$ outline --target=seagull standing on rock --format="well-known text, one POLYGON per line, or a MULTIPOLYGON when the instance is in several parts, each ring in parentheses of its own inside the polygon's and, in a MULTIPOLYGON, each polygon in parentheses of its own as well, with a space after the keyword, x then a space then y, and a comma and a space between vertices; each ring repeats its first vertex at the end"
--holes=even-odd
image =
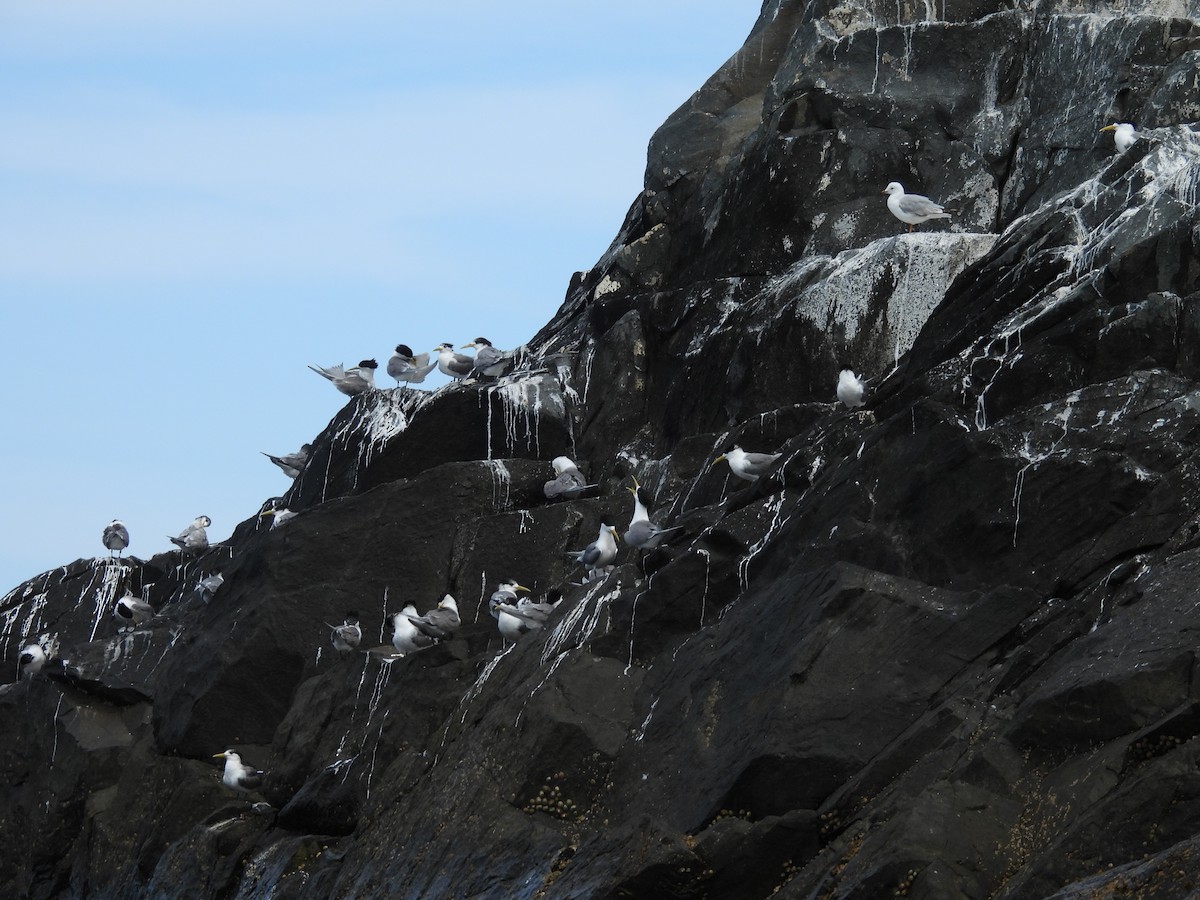
POLYGON ((239 754, 230 749, 214 755, 214 758, 225 758, 225 763, 222 780, 225 785, 239 792, 245 793, 257 790, 261 785, 265 773, 243 763, 239 754))
POLYGON ((211 520, 206 514, 198 517, 181 532, 178 537, 169 537, 170 541, 187 553, 198 554, 208 549, 209 544, 206 532, 206 528, 211 525, 211 520))
POLYGON ((398 388, 403 380, 405 385, 422 383, 427 375, 438 366, 437 360, 430 364, 428 352, 416 356, 408 345, 401 344, 396 346, 395 351, 389 359, 386 368, 387 374, 395 379, 398 388))
POLYGON ((865 386, 863 380, 855 374, 853 370, 847 367, 840 371, 836 394, 838 400, 850 410, 864 405, 863 397, 865 390, 865 386))
POLYGON ((309 365, 310 369, 330 381, 336 387, 339 392, 352 397, 374 389, 374 372, 378 367, 378 363, 373 359, 362 360, 356 367, 345 370, 341 364, 329 367, 316 367, 309 365))
POLYGON ((1113 123, 1100 129, 1101 132, 1113 131, 1114 135, 1114 144, 1118 153, 1123 153, 1131 147, 1139 138, 1134 125, 1130 123, 1113 123))
POLYGON ((912 232, 915 225, 934 219, 951 217, 943 207, 924 196, 915 194, 906 194, 902 185, 898 182, 890 182, 882 193, 888 194, 887 206, 894 216, 908 225, 908 231, 912 232))
POLYGON ((714 463, 724 460, 728 463, 730 470, 738 477, 751 482, 757 482, 783 454, 779 453, 773 454, 746 451, 735 445, 733 448, 715 459, 714 463))
POLYGON ((119 557, 123 550, 129 546, 130 540, 128 530, 122 521, 115 519, 103 529, 102 540, 104 547, 110 551, 110 559, 115 551, 119 557))

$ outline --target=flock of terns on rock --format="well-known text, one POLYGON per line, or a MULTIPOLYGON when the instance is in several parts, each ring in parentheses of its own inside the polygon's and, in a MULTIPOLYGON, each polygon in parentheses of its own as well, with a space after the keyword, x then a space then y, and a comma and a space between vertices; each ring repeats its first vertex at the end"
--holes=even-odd
MULTIPOLYGON (((435 368, 456 381, 476 376, 495 378, 505 374, 514 363, 515 352, 497 350, 487 338, 480 337, 458 349, 475 349, 473 356, 457 352, 452 344, 443 342, 427 353, 415 354, 407 344, 397 345, 385 368, 399 388, 422 383, 435 368)), ((455 598, 447 593, 434 609, 420 615, 412 603, 393 615, 392 657, 403 656, 452 637, 462 624, 455 598)), ((519 595, 531 590, 511 579, 500 584, 489 600, 489 609, 506 643, 542 629, 562 599, 561 592, 552 589, 540 603, 519 595)), ((890 182, 884 190, 889 211, 910 229, 929 220, 951 217, 944 207, 921 195, 907 193, 899 182, 890 182)), ((580 550, 566 554, 586 571, 585 582, 607 574, 618 553, 618 529, 602 521, 596 539, 580 550)), ((663 528, 652 521, 639 484, 634 478, 632 519, 622 538, 634 550, 651 550, 682 526, 663 528)), ((374 389, 375 359, 367 359, 352 368, 309 366, 345 395, 355 396, 374 389)), ((560 456, 551 461, 555 477, 544 484, 544 495, 550 500, 575 498, 599 484, 589 483, 571 458, 560 456)), ((753 483, 766 475, 783 454, 746 451, 736 445, 713 461, 727 463, 733 475, 753 483)), ((226 750, 214 756, 225 760, 223 783, 243 793, 259 788, 264 773, 244 764, 236 751, 226 750)), ((124 630, 136 628, 157 614, 151 605, 128 592, 115 603, 114 614, 124 630)), ((196 556, 209 548, 206 528, 212 524, 208 516, 199 516, 171 541, 185 553, 196 556)), ((351 612, 341 625, 328 625, 334 648, 341 652, 355 651, 364 637, 357 616, 351 612)), ((847 409, 863 406, 864 381, 846 366, 840 372, 835 396, 847 409)), ((304 468, 312 448, 307 442, 299 451, 282 456, 263 453, 288 476, 295 479, 304 468)), ((121 520, 114 520, 103 530, 102 543, 111 553, 120 554, 130 545, 129 532, 121 520)), ((19 657, 19 674, 39 672, 49 659, 45 648, 36 642, 23 648, 19 657)), ((1113 133, 1117 152, 1126 152, 1139 138, 1131 123, 1112 123, 1099 130, 1113 133)), ((224 583, 219 573, 203 579, 196 588, 206 600, 224 583)), ((273 517, 273 528, 295 515, 288 510, 270 506, 259 515, 273 517)))

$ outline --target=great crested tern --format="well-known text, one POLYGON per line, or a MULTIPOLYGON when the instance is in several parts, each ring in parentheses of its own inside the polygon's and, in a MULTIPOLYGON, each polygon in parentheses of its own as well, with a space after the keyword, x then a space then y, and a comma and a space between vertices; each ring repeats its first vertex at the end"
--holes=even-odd
POLYGON ((260 451, 264 455, 290 478, 294 479, 299 475, 307 461, 312 448, 310 443, 304 443, 298 452, 287 454, 281 457, 260 451))
POLYGON ((40 643, 31 643, 20 650, 18 661, 18 678, 22 677, 26 674, 34 674, 40 672, 50 657, 40 643))
POLYGON ((403 655, 431 646, 434 642, 433 638, 421 632, 412 620, 419 617, 415 605, 409 604, 404 607, 402 611, 393 615, 393 632, 392 643, 397 652, 403 655))
POLYGON ((428 374, 439 365, 437 361, 430 363, 428 352, 415 355, 410 347, 404 344, 398 344, 388 361, 386 367, 387 374, 395 379, 398 387, 402 381, 406 384, 418 384, 423 382, 428 374))
POLYGON ((1139 138, 1134 125, 1130 123, 1113 123, 1100 129, 1101 132, 1113 131, 1114 144, 1118 152, 1122 153, 1129 149, 1139 138))
POLYGON ((196 554, 201 553, 209 547, 206 528, 211 525, 211 519, 205 515, 201 515, 194 520, 176 537, 169 537, 170 541, 187 553, 196 554))
POLYGON ((599 528, 597 539, 579 551, 568 551, 566 555, 572 558, 579 564, 585 567, 591 575, 608 568, 615 560, 617 552, 617 528, 602 522, 599 528))
POLYGON ((362 632, 358 618, 354 613, 346 614, 343 625, 337 626, 326 623, 331 630, 333 647, 340 652, 348 652, 358 648, 362 638, 362 632))
POLYGON ((476 351, 472 361, 473 370, 483 376, 496 377, 503 375, 513 362, 513 353, 496 349, 488 339, 483 337, 478 337, 473 341, 464 345, 462 349, 472 348, 476 351))
POLYGON ((543 491, 547 499, 556 499, 560 497, 572 499, 580 495, 583 491, 597 486, 597 484, 588 484, 583 475, 572 460, 565 456, 558 456, 551 461, 556 477, 544 483, 543 491))
POLYGON ((378 368, 378 364, 373 358, 360 361, 359 365, 345 370, 341 364, 329 367, 316 367, 309 365, 310 369, 330 381, 341 393, 353 397, 374 389, 374 371, 378 368))
POLYGON ((437 368, 444 374, 454 379, 459 380, 465 379, 472 373, 474 365, 473 357, 456 352, 452 344, 447 341, 435 347, 432 352, 437 353, 437 368))
POLYGON ((115 552, 119 557, 123 550, 129 546, 130 540, 128 530, 121 520, 115 519, 104 528, 102 535, 103 546, 110 551, 110 559, 115 552))
POLYGON ((675 531, 681 530, 682 525, 664 529, 650 520, 648 511, 640 496, 641 487, 634 478, 634 486, 627 489, 632 493, 634 500, 634 509, 630 525, 623 536, 625 543, 634 549, 647 550, 658 546, 667 535, 675 531))
POLYGON ((416 616, 406 613, 400 613, 406 618, 424 635, 439 640, 447 640, 460 628, 461 622, 456 601, 450 594, 446 594, 434 609, 421 616, 416 616))
POLYGON ((225 758, 225 763, 222 778, 223 784, 239 792, 245 793, 257 790, 261 785, 265 773, 243 763, 240 754, 230 749, 214 755, 214 758, 225 758))
POLYGON ((748 481, 757 482, 783 454, 779 453, 772 454, 746 451, 735 445, 732 449, 717 457, 714 462, 726 461, 734 475, 748 481))
POLYGON ((123 625, 122 630, 133 630, 156 615, 154 608, 147 602, 134 596, 132 591, 127 590, 124 596, 117 600, 114 606, 113 614, 123 625))

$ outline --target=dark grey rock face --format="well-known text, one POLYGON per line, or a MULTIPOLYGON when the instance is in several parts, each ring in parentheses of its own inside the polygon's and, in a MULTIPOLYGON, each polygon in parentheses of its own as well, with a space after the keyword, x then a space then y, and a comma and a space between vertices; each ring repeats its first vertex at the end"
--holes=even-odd
POLYGON ((20 647, 38 639, 53 657, 43 670, 0 688, 3 727, 0 894, 19 897, 983 897, 1190 896, 1200 883, 1200 727, 1194 637, 1200 627, 1200 285, 1197 9, 1186 3, 1022 4, 769 1, 746 44, 651 140, 646 182, 613 245, 501 380, 428 392, 379 390, 353 399, 314 440, 310 461, 282 502, 298 515, 274 529, 254 514, 200 559, 82 560, 28 581, 2 599, 2 656, 15 676, 20 647), (567 555, 594 540, 601 523, 627 527, 636 477, 657 524, 680 528, 664 547, 638 555, 622 546, 613 570, 590 581, 567 555), (543 630, 506 645, 487 609, 490 593, 506 579, 563 597, 543 630), (391 615, 410 602, 424 612, 451 593, 463 624, 450 640, 400 658, 390 655, 391 615), (954 217, 907 234, 879 193, 892 179, 954 207, 954 217), (547 502, 541 490, 556 455, 570 455, 599 487, 578 500, 547 502), (259 794, 225 789, 214 754, 229 747, 268 773, 259 794), (117 633, 110 606, 128 588, 153 603, 159 615, 132 632, 117 633), (759 482, 740 480, 717 457, 734 446, 781 456, 759 482), (325 627, 353 608, 363 621, 363 652, 337 653, 325 627), (866 407, 850 411, 834 400, 842 365, 866 375, 866 407), (1137 122, 1143 137, 1121 156, 1098 128, 1114 120, 1137 122), (207 599, 195 585, 219 570, 225 583, 207 599))

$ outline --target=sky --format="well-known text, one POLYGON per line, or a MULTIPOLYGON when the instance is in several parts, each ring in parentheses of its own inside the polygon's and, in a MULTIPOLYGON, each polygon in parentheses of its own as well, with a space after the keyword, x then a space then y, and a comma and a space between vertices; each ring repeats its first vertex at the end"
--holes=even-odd
POLYGON ((132 533, 129 553, 145 558, 172 547, 166 538, 206 513, 214 543, 290 483, 260 452, 289 453, 319 433, 347 399, 305 367, 386 357, 400 341, 419 351, 484 335, 504 349, 526 342, 559 308, 572 272, 589 268, 606 249, 643 182, 646 146, 655 128, 740 47, 758 15, 761 0, 686 0, 424 4, 377 0, 330 4, 301 0, 111 1, 11 0, 0 5, 0 345, 9 373, 0 383, 4 426, 0 449, 0 595, 37 574, 82 557, 105 555, 100 532, 115 517, 132 533))

